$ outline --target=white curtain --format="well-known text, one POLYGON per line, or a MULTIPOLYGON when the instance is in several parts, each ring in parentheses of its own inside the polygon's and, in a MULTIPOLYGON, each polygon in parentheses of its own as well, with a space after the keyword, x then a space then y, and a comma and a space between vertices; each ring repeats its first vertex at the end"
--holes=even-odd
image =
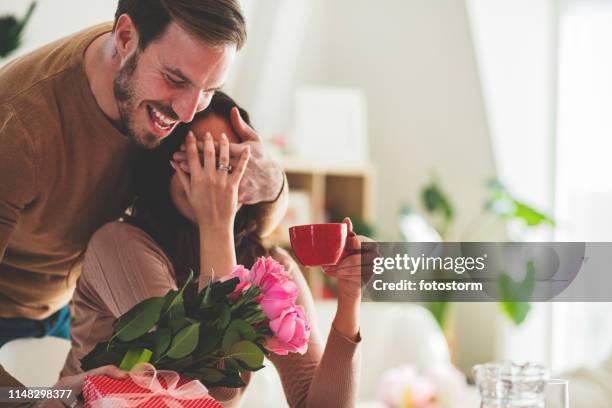
MULTIPOLYGON (((556 217, 560 221, 556 239, 560 241, 612 241, 612 161, 610 157, 612 150, 612 50, 612 0, 566 0, 561 3, 559 29, 558 121, 556 167, 556 217)), ((598 363, 612 352, 612 303, 571 303, 553 305, 553 345, 552 361, 555 368, 566 369, 598 363)))

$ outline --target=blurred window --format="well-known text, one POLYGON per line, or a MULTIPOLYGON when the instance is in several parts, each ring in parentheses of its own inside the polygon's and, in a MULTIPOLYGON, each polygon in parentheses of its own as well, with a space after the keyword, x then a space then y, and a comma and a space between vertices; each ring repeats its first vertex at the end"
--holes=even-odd
MULTIPOLYGON (((608 0, 567 0, 561 2, 559 28, 558 116, 556 174, 556 215, 559 222, 557 241, 612 241, 612 51, 612 3, 608 0)), ((558 368, 569 368, 599 361, 612 353, 612 303, 553 304, 553 365, 558 368)))

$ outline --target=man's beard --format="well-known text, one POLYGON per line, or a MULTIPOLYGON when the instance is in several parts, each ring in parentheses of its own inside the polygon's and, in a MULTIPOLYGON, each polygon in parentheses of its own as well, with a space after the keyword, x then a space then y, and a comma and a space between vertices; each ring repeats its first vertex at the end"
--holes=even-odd
POLYGON ((136 106, 135 86, 133 77, 137 66, 139 55, 138 50, 127 60, 122 68, 118 72, 113 82, 113 91, 117 103, 120 119, 120 130, 133 142, 142 147, 149 149, 157 147, 161 142, 155 134, 147 132, 140 136, 137 133, 133 123, 136 106))

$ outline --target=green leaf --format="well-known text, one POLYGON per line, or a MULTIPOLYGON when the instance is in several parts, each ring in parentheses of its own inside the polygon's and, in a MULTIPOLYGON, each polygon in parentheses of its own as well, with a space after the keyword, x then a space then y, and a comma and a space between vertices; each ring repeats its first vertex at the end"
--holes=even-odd
POLYGON ((521 281, 514 281, 509 275, 505 274, 500 275, 498 284, 502 309, 507 316, 513 321, 515 325, 521 325, 526 318, 532 306, 526 301, 532 297, 534 290, 536 277, 534 260, 529 260, 526 266, 527 272, 525 278, 521 281))
POLYGON ((433 182, 422 191, 422 198, 423 204, 429 213, 439 213, 443 215, 445 219, 450 220, 453 215, 453 209, 446 195, 437 184, 436 182, 433 182))
POLYGON ((161 328, 147 334, 139 339, 139 343, 141 342, 147 345, 147 348, 151 349, 153 353, 152 360, 155 361, 159 360, 164 355, 168 348, 171 342, 172 337, 172 333, 171 329, 167 328, 161 328))
POLYGON ((227 358, 223 360, 224 368, 229 371, 239 372, 243 371, 243 369, 241 365, 235 359, 231 358, 227 358))
POLYGON ((27 11, 25 16, 20 21, 13 16, 4 16, 0 17, 0 58, 5 57, 20 46, 21 44, 23 30, 30 18, 36 5, 36 1, 32 2, 27 11))
POLYGON ((180 318, 179 318, 169 321, 168 326, 169 330, 170 328, 172 332, 174 335, 189 325, 195 323, 191 319, 184 317, 180 318))
POLYGON ((117 320, 113 325, 114 333, 111 341, 116 337, 123 341, 131 341, 145 334, 158 322, 164 302, 164 297, 154 297, 145 300, 136 305, 117 320))
POLYGON ((252 326, 245 321, 240 319, 236 319, 230 323, 226 330, 225 334, 223 338, 222 345, 223 350, 228 351, 230 350, 231 346, 241 340, 245 340, 254 341, 257 336, 255 331, 252 326))
POLYGON ((81 360, 81 368, 86 371, 106 365, 114 365, 118 366, 124 356, 124 352, 120 352, 115 350, 108 350, 108 342, 102 342, 104 343, 99 343, 85 356, 81 360))
POLYGON ((178 291, 173 290, 168 292, 164 297, 164 305, 161 312, 160 325, 164 327, 169 327, 170 321, 185 317, 185 309, 183 303, 183 299, 181 293, 178 291))
POLYGON ((199 297, 201 298, 201 302, 200 307, 203 308, 212 307, 214 304, 212 300, 212 294, 211 296, 212 290, 211 285, 208 285, 200 292, 199 297))
POLYGON ((246 385, 238 373, 226 373, 226 378, 216 386, 221 386, 231 388, 240 388, 245 386, 246 385))
POLYGON ((222 332, 215 328, 216 327, 201 326, 200 333, 200 340, 197 349, 196 349, 199 356, 203 356, 208 354, 218 345, 221 340, 222 336, 222 332))
POLYGON ((151 350, 144 348, 130 348, 127 352, 121 362, 119 368, 125 371, 130 371, 136 364, 149 362, 151 357, 153 353, 151 350))
POLYGON ((249 341, 244 340, 234 344, 230 349, 230 351, 227 357, 233 358, 243 363, 248 367, 254 369, 259 368, 263 365, 264 354, 257 345, 249 341))
POLYGON ((222 344, 222 349, 228 353, 232 345, 242 340, 239 331, 234 329, 231 329, 231 324, 226 331, 223 337, 222 344))
POLYGON ((184 317, 185 312, 183 303, 184 299, 183 296, 185 290, 191 282, 193 278, 194 273, 192 269, 189 269, 189 274, 184 284, 179 291, 169 291, 164 298, 165 298, 165 303, 162 309, 162 315, 165 315, 166 313, 170 314, 170 319, 184 317))
POLYGON ((492 196, 485 204, 485 209, 489 212, 505 219, 515 219, 522 220, 527 226, 532 227, 537 226, 542 224, 555 225, 554 219, 524 202, 519 200, 512 196, 504 186, 498 180, 493 180, 488 183, 488 187, 491 192, 492 196))
POLYGON ((522 324, 526 318, 531 308, 530 302, 518 302, 504 301, 500 303, 500 305, 503 311, 511 320, 517 327, 522 324))
POLYGON ((178 371, 185 370, 193 364, 194 360, 193 356, 190 355, 181 359, 175 360, 165 357, 154 366, 159 369, 178 371))
POLYGON ((219 382, 223 380, 226 376, 224 372, 218 369, 211 368, 207 368, 199 368, 195 370, 191 370, 185 375, 189 376, 192 375, 196 376, 201 379, 203 383, 214 384, 219 382))
POLYGON ((214 301, 226 300, 227 295, 233 292, 236 287, 240 281, 238 277, 237 277, 224 281, 218 281, 214 282, 210 285, 211 287, 211 295, 214 301))
POLYGON ((438 324, 442 330, 444 328, 446 321, 450 304, 444 301, 438 301, 436 302, 429 302, 425 303, 425 307, 431 312, 438 324))
POLYGON ((200 323, 194 323, 182 329, 175 335, 169 348, 166 354, 169 357, 173 359, 180 359, 189 355, 195 350, 198 344, 200 323))
POLYGON ((514 200, 515 209, 514 216, 515 218, 522 219, 527 225, 531 227, 536 226, 541 224, 545 224, 554 225, 554 220, 545 214, 537 210, 518 200, 514 200))
POLYGON ((536 277, 534 260, 529 260, 526 264, 526 274, 523 280, 519 281, 515 281, 511 276, 505 273, 500 275, 498 284, 501 300, 506 301, 524 301, 528 300, 532 297, 535 286, 536 277))
POLYGON ((230 307, 226 304, 224 304, 221 310, 221 311, 217 325, 217 329, 223 330, 227 327, 231 320, 231 312, 230 307))

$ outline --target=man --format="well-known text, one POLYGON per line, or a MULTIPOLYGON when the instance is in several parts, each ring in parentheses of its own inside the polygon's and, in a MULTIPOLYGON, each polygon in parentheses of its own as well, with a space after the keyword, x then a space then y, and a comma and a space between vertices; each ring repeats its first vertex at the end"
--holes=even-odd
MULTIPOLYGON (((90 237, 101 225, 118 217, 130 203, 132 196, 130 163, 138 148, 153 149, 181 122, 190 122, 195 113, 207 107, 214 92, 223 85, 236 54, 246 40, 245 23, 237 0, 119 0, 114 23, 94 27, 48 45, 11 63, 0 72, 0 345, 13 338, 51 334, 65 337, 69 315, 65 309, 80 271, 80 258, 90 237)), ((272 226, 283 212, 287 195, 282 170, 264 156, 259 138, 241 119, 235 111, 231 122, 244 143, 232 147, 235 157, 249 144, 252 155, 240 191, 242 203, 268 202, 267 224, 272 226)))

